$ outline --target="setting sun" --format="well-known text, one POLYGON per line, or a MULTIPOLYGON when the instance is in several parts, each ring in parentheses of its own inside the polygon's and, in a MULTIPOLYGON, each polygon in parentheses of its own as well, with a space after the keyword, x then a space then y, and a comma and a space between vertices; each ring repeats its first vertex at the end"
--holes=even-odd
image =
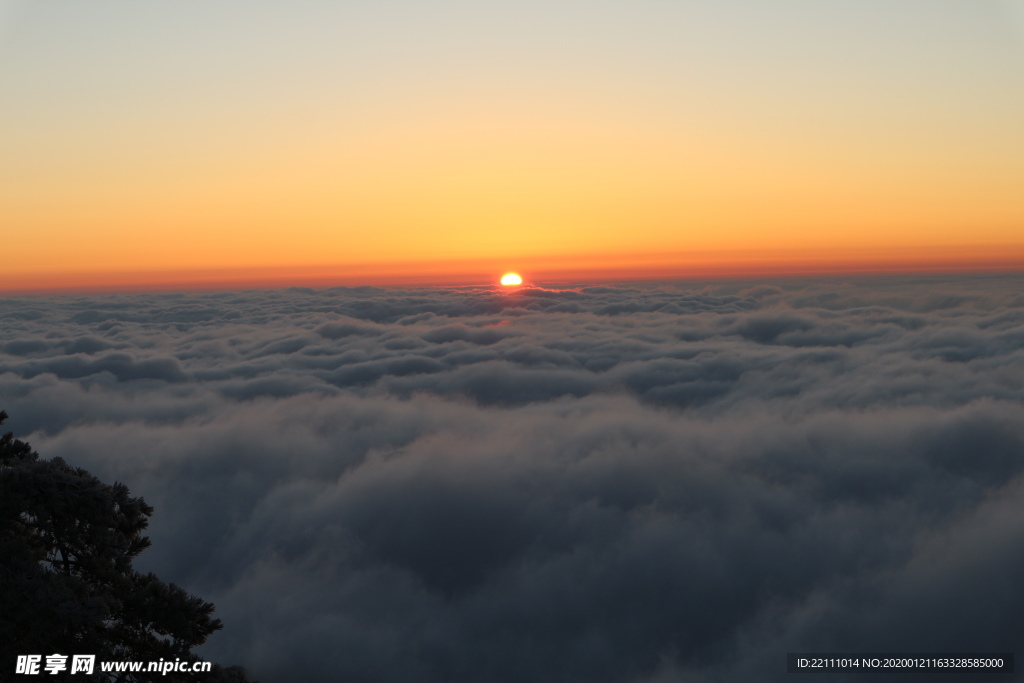
POLYGON ((514 273, 508 273, 503 275, 500 281, 502 285, 509 286, 516 286, 522 284, 522 278, 518 274, 514 273))

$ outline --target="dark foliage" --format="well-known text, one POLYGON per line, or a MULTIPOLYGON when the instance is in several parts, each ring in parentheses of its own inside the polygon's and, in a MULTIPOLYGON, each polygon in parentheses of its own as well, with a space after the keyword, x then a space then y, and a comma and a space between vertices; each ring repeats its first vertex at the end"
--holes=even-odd
MULTIPOLYGON (((142 498, 132 497, 124 483, 105 484, 85 470, 72 467, 59 458, 43 461, 30 446, 7 433, 0 437, 0 641, 0 665, 4 678, 14 672, 17 654, 95 654, 97 664, 91 678, 77 673, 74 680, 115 681, 247 681, 241 670, 217 668, 215 672, 190 674, 174 673, 101 673, 100 661, 199 661, 190 649, 201 644, 223 624, 212 616, 214 605, 154 576, 133 570, 131 561, 151 543, 143 534, 153 510, 142 498)), ((0 425, 8 416, 0 412, 0 425)))

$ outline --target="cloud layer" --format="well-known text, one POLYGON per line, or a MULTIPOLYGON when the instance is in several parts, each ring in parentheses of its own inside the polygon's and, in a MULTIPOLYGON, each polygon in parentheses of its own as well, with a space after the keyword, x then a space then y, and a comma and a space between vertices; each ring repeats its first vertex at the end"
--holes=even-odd
POLYGON ((1020 277, 983 278, 581 287, 506 292, 472 288, 420 291, 370 288, 10 299, 0 302, 0 405, 12 415, 8 425, 46 457, 60 456, 106 480, 122 480, 157 509, 141 566, 214 602, 226 626, 203 650, 212 659, 246 666, 263 681, 675 681, 784 680, 787 651, 1014 651, 1024 639, 1024 592, 1024 294, 1020 277))

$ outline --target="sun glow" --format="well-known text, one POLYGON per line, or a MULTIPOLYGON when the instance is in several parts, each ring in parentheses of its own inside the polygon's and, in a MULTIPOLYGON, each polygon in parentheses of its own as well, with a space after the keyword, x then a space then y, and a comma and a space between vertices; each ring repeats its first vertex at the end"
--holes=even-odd
POLYGON ((518 274, 514 273, 507 273, 503 275, 500 281, 502 285, 507 286, 517 286, 522 284, 522 278, 518 274))

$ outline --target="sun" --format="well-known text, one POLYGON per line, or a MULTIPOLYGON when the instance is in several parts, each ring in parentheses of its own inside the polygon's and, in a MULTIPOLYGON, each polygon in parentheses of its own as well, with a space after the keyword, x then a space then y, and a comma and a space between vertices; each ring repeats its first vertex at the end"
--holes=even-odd
POLYGON ((517 286, 522 284, 522 278, 518 274, 510 272, 502 276, 500 281, 502 285, 507 286, 517 286))

